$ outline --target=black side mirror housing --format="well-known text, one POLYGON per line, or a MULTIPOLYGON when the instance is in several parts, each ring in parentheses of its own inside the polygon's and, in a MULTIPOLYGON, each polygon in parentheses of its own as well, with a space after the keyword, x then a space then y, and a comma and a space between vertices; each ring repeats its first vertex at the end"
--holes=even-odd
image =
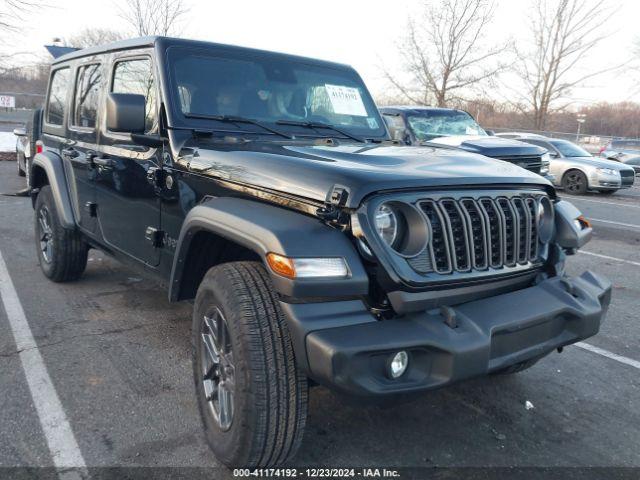
POLYGON ((112 132, 131 133, 143 133, 145 129, 145 96, 137 94, 109 93, 107 100, 107 129, 112 132))
POLYGON ((485 130, 488 136, 495 136, 495 131, 491 130, 485 130))

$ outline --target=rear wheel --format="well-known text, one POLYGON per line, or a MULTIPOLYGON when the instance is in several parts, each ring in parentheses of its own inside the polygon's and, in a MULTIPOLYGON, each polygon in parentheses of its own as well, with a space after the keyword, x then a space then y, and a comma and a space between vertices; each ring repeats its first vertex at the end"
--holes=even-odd
POLYGON ((43 272, 48 278, 56 282, 70 281, 79 278, 85 270, 87 262, 88 248, 81 235, 78 231, 64 228, 59 220, 58 214, 50 187, 46 185, 41 188, 36 200, 35 209, 35 231, 37 252, 40 265, 43 272))
POLYGON ((229 467, 267 467, 282 464, 294 455, 301 441, 307 415, 307 378, 297 368, 288 327, 279 306, 267 273, 259 262, 234 262, 213 267, 206 274, 197 292, 194 308, 192 334, 193 368, 197 399, 208 443, 218 459, 229 467))
POLYGON ((570 194, 585 194, 588 188, 588 183, 586 175, 582 171, 576 170, 569 170, 564 176, 562 182, 563 189, 570 194))

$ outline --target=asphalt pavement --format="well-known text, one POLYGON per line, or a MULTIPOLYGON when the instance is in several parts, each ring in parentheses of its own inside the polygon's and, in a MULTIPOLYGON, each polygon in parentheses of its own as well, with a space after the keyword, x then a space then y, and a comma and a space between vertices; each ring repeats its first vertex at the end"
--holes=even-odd
MULTIPOLYGON (((589 268, 606 276, 614 283, 613 304, 601 332, 582 347, 572 346, 549 356, 529 370, 516 375, 477 379, 415 397, 411 402, 390 407, 359 405, 318 386, 311 391, 307 428, 301 449, 293 463, 296 467, 580 467, 580 478, 601 475, 601 470, 583 470, 588 467, 640 467, 640 326, 637 321, 640 308, 640 187, 608 196, 592 194, 568 198, 594 223, 595 239, 569 261, 568 271, 577 274, 589 268)), ((86 273, 80 281, 54 285, 41 274, 35 254, 32 207, 28 198, 0 196, 0 251, 35 344, 19 352, 6 310, 0 307, 0 467, 52 467, 51 425, 42 423, 42 411, 48 409, 49 396, 33 394, 29 388, 26 355, 37 350, 51 382, 50 386, 60 399, 60 406, 86 467, 212 467, 216 478, 230 475, 216 461, 204 442, 193 391, 190 357, 191 304, 169 304, 164 288, 104 255, 92 250, 86 273)), ((11 193, 24 188, 24 180, 16 175, 14 162, 0 162, 0 192, 11 193)))

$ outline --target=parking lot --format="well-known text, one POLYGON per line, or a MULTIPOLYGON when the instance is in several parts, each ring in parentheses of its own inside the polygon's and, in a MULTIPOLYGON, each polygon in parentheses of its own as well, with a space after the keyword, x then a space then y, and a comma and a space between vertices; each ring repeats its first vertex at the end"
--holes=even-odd
MULTIPOLYGON (((83 463, 89 467, 218 467, 205 443, 193 393, 190 353, 191 305, 168 303, 165 289, 98 252, 92 251, 86 273, 80 282, 52 284, 41 274, 34 251, 32 207, 27 197, 0 196, 0 254, 10 278, 0 269, 0 284, 13 285, 36 345, 18 351, 6 309, 0 309, 0 467, 52 466, 51 442, 63 450, 75 441, 83 463), (38 350, 61 405, 45 395, 31 395, 29 381, 37 392, 43 378, 28 378, 22 365, 34 358, 28 350, 38 350), (45 416, 48 408, 64 412, 72 433, 71 438, 51 439, 48 421, 63 422, 65 418, 45 416)), ((614 283, 614 300, 600 334, 579 346, 567 347, 562 354, 554 353, 526 372, 511 376, 484 378, 418 396, 409 403, 389 408, 356 405, 320 387, 312 389, 307 430, 295 466, 430 467, 640 467, 640 327, 638 320, 640 301, 640 185, 632 189, 606 197, 594 194, 570 198, 594 224, 595 239, 568 263, 572 274, 591 269, 608 277, 614 283)), ((24 188, 24 180, 16 175, 14 162, 0 162, 0 192, 11 193, 24 188)), ((568 469, 563 475, 585 478, 589 471, 568 469)))

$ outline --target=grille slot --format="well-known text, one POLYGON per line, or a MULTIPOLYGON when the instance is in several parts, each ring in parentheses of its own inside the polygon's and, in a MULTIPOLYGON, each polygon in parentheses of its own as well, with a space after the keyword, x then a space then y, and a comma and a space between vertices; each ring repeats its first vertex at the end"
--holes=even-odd
POLYGON ((434 270, 438 273, 450 273, 452 270, 449 249, 449 244, 447 240, 448 235, 445 230, 446 228, 444 220, 435 202, 430 200, 426 200, 421 203, 421 208, 429 220, 431 227, 431 239, 429 248, 429 252, 431 257, 434 270))
POLYGON ((541 194, 517 194, 510 196, 471 198, 445 198, 438 200, 422 200, 418 204, 429 221, 431 228, 431 238, 427 251, 423 254, 426 258, 416 257, 410 263, 418 273, 426 273, 426 266, 432 272, 443 274, 510 267, 536 262, 540 253, 536 215, 541 194))

